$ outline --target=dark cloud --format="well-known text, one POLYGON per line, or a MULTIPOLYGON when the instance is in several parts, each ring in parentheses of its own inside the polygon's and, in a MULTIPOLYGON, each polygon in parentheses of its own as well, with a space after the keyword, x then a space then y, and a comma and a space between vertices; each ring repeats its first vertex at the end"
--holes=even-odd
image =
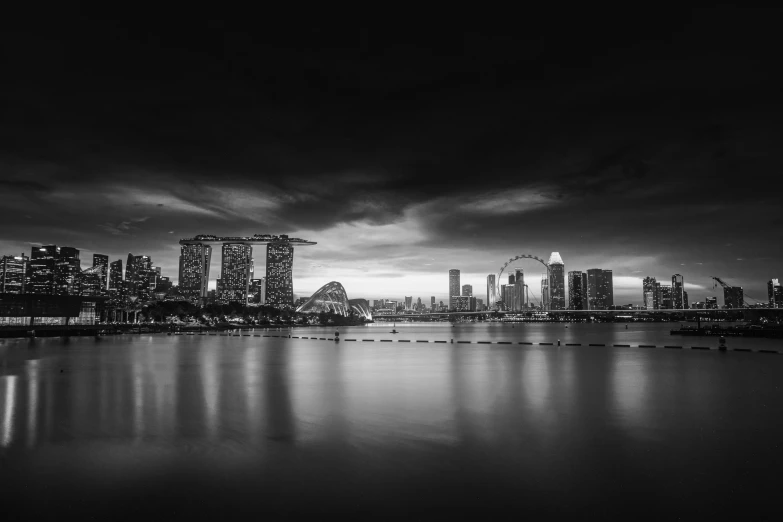
POLYGON ((460 33, 428 30, 280 32, 232 21, 142 25, 81 19, 63 29, 40 27, 7 34, 8 67, 1 88, 5 112, 0 127, 0 188, 6 195, 0 218, 18 223, 20 214, 31 218, 3 231, 2 244, 17 250, 26 241, 75 242, 116 256, 129 249, 156 253, 175 276, 176 244, 171 234, 282 232, 305 231, 351 244, 352 238, 335 232, 356 229, 369 247, 358 252, 312 250, 313 272, 357 260, 386 259, 390 270, 361 266, 378 274, 437 271, 452 264, 487 273, 511 253, 560 251, 573 269, 590 262, 662 276, 684 263, 697 278, 717 274, 758 285, 779 270, 782 215, 777 191, 783 116, 779 96, 780 72, 772 65, 779 43, 780 11, 750 12, 720 9, 639 14, 613 11, 610 20, 601 12, 535 16, 512 32, 460 33), (652 261, 640 267, 629 259, 652 261))

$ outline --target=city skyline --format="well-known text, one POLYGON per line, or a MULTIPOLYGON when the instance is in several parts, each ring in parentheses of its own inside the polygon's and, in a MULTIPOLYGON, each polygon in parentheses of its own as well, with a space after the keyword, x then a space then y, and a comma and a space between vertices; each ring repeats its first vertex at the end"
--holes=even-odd
MULTIPOLYGON (((82 19, 72 26, 43 31, 38 27, 8 33, 9 62, 3 91, 10 100, 1 125, 0 166, 5 197, 0 219, 7 224, 0 239, 2 254, 28 254, 30 243, 67 245, 116 260, 136 251, 149 256, 174 280, 178 275, 178 238, 213 230, 242 236, 266 229, 319 240, 319 246, 298 253, 293 275, 298 295, 310 294, 332 279, 342 281, 351 295, 445 295, 440 273, 459 266, 464 282, 483 289, 486 277, 512 255, 562 253, 567 269, 612 268, 617 302, 641 303, 641 278, 683 274, 692 300, 713 294, 711 276, 718 276, 760 298, 766 294, 765 282, 783 270, 783 245, 777 231, 783 218, 775 186, 783 161, 776 148, 782 137, 783 105, 766 50, 777 48, 775 19, 719 9, 645 16, 645 24, 616 25, 602 34, 576 20, 512 34, 442 33, 401 39, 378 30, 348 33, 300 32, 241 42, 223 34, 167 27, 154 37, 132 37, 110 23, 82 19), (739 39, 720 30, 727 24, 748 30, 739 39), (747 216, 764 225, 749 227, 747 216)), ((215 289, 221 254, 214 252, 209 289, 215 289)), ((538 274, 527 265, 530 288, 538 287, 538 274)))
MULTIPOLYGON (((213 257, 212 266, 217 265, 216 269, 209 269, 212 275, 208 280, 207 291, 216 291, 220 278, 216 276, 223 273, 223 265, 220 261, 220 257, 212 256, 211 248, 207 245, 202 245, 195 243, 191 240, 182 240, 183 246, 176 272, 167 273, 156 260, 155 266, 151 265, 150 256, 129 253, 123 274, 127 278, 127 267, 131 266, 131 281, 136 277, 133 269, 134 261, 145 260, 147 265, 146 270, 157 270, 158 279, 163 275, 167 284, 178 285, 180 277, 174 278, 174 274, 181 274, 180 269, 183 261, 182 254, 189 250, 196 249, 201 249, 205 252, 195 257, 202 259, 200 267, 209 266, 209 256, 213 257), (203 262, 206 256, 206 266, 203 262)), ((675 291, 671 297, 674 308, 680 308, 683 298, 690 302, 703 302, 712 298, 722 299, 723 289, 710 277, 706 284, 692 283, 686 278, 680 290, 683 294, 677 301, 675 278, 683 279, 682 274, 673 274, 669 276, 652 276, 652 279, 659 279, 665 282, 672 279, 672 285, 663 285, 671 291, 675 291)), ((646 305, 647 299, 645 295, 648 291, 647 280, 649 275, 634 277, 621 276, 619 280, 615 274, 611 286, 608 290, 612 296, 612 305, 646 305)), ((409 291, 400 293, 400 283, 414 277, 399 273, 394 284, 394 290, 385 292, 368 291, 364 298, 371 300, 377 298, 398 300, 403 301, 410 294, 417 297, 432 295, 448 303, 448 294, 439 293, 435 288, 432 292, 422 290, 421 284, 409 287, 409 291)), ((122 268, 122 258, 111 261, 113 256, 104 254, 92 253, 93 266, 100 266, 100 278, 104 286, 112 287, 116 278, 116 267, 122 268), (108 274, 102 274, 108 267, 112 268, 108 274)), ((464 295, 464 287, 470 287, 472 292, 476 279, 483 280, 478 284, 478 288, 485 288, 489 275, 496 279, 496 274, 486 274, 482 276, 469 273, 462 279, 462 271, 458 269, 449 269, 456 272, 456 280, 452 282, 454 289, 459 289, 458 295, 464 295), (470 280, 472 283, 463 283, 470 280)), ((265 256, 260 256, 257 260, 252 257, 252 249, 247 246, 249 259, 245 271, 247 278, 244 293, 250 297, 249 288, 257 278, 254 274, 254 270, 262 270, 258 274, 262 274, 266 266, 265 256)), ((549 259, 550 265, 565 267, 560 269, 560 277, 565 278, 565 272, 573 272, 571 263, 564 264, 559 252, 552 252, 549 259)), ((562 307, 556 307, 552 304, 552 309, 569 309, 571 297, 571 282, 563 279, 561 284, 563 288, 562 307)), ((746 286, 744 290, 744 296, 752 301, 765 301, 768 282, 778 278, 772 277, 763 282, 763 292, 748 292, 746 286)), ((305 280, 305 285, 295 284, 292 289, 291 300, 309 296, 313 293, 305 286, 309 282, 305 280)), ((76 252, 77 260, 80 255, 85 261, 82 270, 89 268, 86 261, 90 253, 73 247, 50 245, 59 249, 64 248, 66 252, 76 252)), ((503 277, 511 281, 523 274, 524 270, 517 266, 526 261, 516 260, 512 271, 504 273, 503 277)), ((366 288, 374 288, 371 278, 363 278, 357 282, 357 287, 366 288)), ((527 273, 536 275, 539 270, 543 279, 545 275, 545 269, 536 263, 527 273)), ((38 247, 30 246, 31 255, 21 254, 29 261, 35 262, 35 255, 38 247)), ((442 285, 443 273, 431 277, 430 282, 437 282, 432 286, 442 285), (437 278, 442 278, 438 284, 437 278)), ((542 301, 543 295, 531 293, 530 298, 532 304, 542 301)), ((294 281, 298 280, 294 264, 294 270, 290 266, 285 269, 291 272, 290 276, 294 281)), ((179 286, 182 295, 190 295, 187 287, 179 286)), ((743 284, 738 284, 734 281, 729 281, 730 285, 742 288, 743 284)), ((11 254, 1 254, 10 259, 18 256, 11 254)), ((611 278, 612 269, 599 269, 609 273, 611 278)), ((230 245, 235 243, 224 243, 224 247, 230 245)), ((486 295, 482 295, 482 300, 486 301, 486 295)), ((316 244, 305 241, 303 244, 316 244)), ((292 238, 292 241, 304 241, 292 238)), ((585 288, 585 300, 588 292, 585 288)), ((498 296, 497 300, 502 300, 502 296, 498 296)), ((320 281, 317 276, 313 280, 320 281)), ((206 298, 206 294, 202 294, 202 298, 206 298)), ((267 276, 260 278, 266 280, 267 276)), ((581 269, 588 271, 592 269, 581 269)))

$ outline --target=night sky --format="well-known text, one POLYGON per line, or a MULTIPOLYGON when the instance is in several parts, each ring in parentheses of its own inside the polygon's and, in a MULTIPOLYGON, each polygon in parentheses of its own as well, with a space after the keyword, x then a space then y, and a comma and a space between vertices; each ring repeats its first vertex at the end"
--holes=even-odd
MULTIPOLYGON (((146 255, 176 280, 180 239, 202 233, 225 235, 284 233, 319 242, 296 250, 293 288, 300 297, 335 279, 343 283, 350 298, 447 297, 448 269, 458 267, 479 298, 485 294, 485 277, 514 255, 561 253, 568 271, 600 267, 614 270, 615 304, 642 303, 641 277, 654 276, 667 283, 673 273, 683 273, 691 302, 716 294, 709 275, 743 286, 750 296, 766 299, 766 280, 783 276, 781 191, 783 119, 781 95, 781 11, 702 11, 527 14, 511 27, 461 33, 434 26, 388 30, 282 30, 270 19, 137 23, 79 19, 65 23, 14 24, 17 32, 4 32, 0 156, 0 254, 30 253, 31 244, 54 244, 81 248, 84 268, 95 251, 123 261, 128 252, 146 255)), ((523 262, 532 293, 539 295, 540 264, 523 262)), ((213 256, 211 288, 219 274, 219 250, 213 256)), ((263 250, 256 252, 256 270, 263 275, 263 250)))

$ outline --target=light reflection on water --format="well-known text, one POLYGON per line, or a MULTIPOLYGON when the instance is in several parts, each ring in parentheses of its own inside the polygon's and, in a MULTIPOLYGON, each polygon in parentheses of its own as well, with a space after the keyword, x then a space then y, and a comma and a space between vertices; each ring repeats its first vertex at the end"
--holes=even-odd
POLYGON ((4 409, 2 430, 0 433, 0 445, 6 447, 10 446, 13 440, 16 412, 16 393, 17 377, 12 375, 3 377, 5 387, 4 394, 5 398, 4 402, 4 409))
MULTIPOLYGON (((574 506, 584 507, 625 482, 655 489, 662 501, 677 499, 685 486, 700 503, 716 488, 725 487, 738 465, 772 468, 783 463, 775 442, 783 437, 779 405, 783 397, 779 383, 783 359, 776 355, 591 347, 334 342, 276 338, 151 335, 92 339, 13 341, 2 346, 0 451, 23 499, 26 485, 63 483, 77 489, 99 481, 115 488, 131 479, 183 483, 183 475, 198 477, 206 490, 219 490, 223 480, 242 482, 274 506, 284 502, 268 489, 295 482, 307 498, 322 484, 340 500, 344 488, 358 488, 367 502, 390 502, 402 490, 414 497, 434 483, 444 484, 439 494, 461 497, 465 476, 478 483, 470 498, 487 498, 519 487, 531 494, 527 501, 556 507, 558 492, 568 491, 574 506), (266 482, 275 477, 286 477, 275 487, 266 482), (383 493, 393 482, 396 493, 383 493)), ((455 334, 471 340, 516 338, 523 331, 529 338, 569 338, 560 325, 527 330, 496 325, 448 327, 398 327, 403 338, 449 338, 455 334)), ((602 334, 619 343, 641 333, 618 328, 602 334)), ((381 339, 378 329, 344 330, 343 336, 381 339)), ((753 474, 743 476, 745 491, 767 483, 753 474)), ((668 332, 647 332, 654 345, 669 342, 668 332)), ((582 328, 580 336, 598 335, 582 328)))

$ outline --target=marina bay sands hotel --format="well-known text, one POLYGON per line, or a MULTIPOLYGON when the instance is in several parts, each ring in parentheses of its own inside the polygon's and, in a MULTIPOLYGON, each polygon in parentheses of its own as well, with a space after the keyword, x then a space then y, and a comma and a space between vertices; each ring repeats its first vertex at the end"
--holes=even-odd
POLYGON ((249 237, 220 237, 212 235, 198 235, 190 239, 180 239, 181 251, 179 265, 179 288, 182 295, 194 302, 205 302, 208 294, 209 271, 213 245, 222 245, 222 254, 221 277, 217 279, 216 300, 221 303, 238 302, 247 303, 254 271, 253 260, 253 245, 266 245, 266 272, 264 293, 266 303, 274 306, 293 305, 293 285, 292 270, 295 245, 300 246, 315 245, 316 243, 297 238, 290 238, 286 235, 255 234, 249 237))

